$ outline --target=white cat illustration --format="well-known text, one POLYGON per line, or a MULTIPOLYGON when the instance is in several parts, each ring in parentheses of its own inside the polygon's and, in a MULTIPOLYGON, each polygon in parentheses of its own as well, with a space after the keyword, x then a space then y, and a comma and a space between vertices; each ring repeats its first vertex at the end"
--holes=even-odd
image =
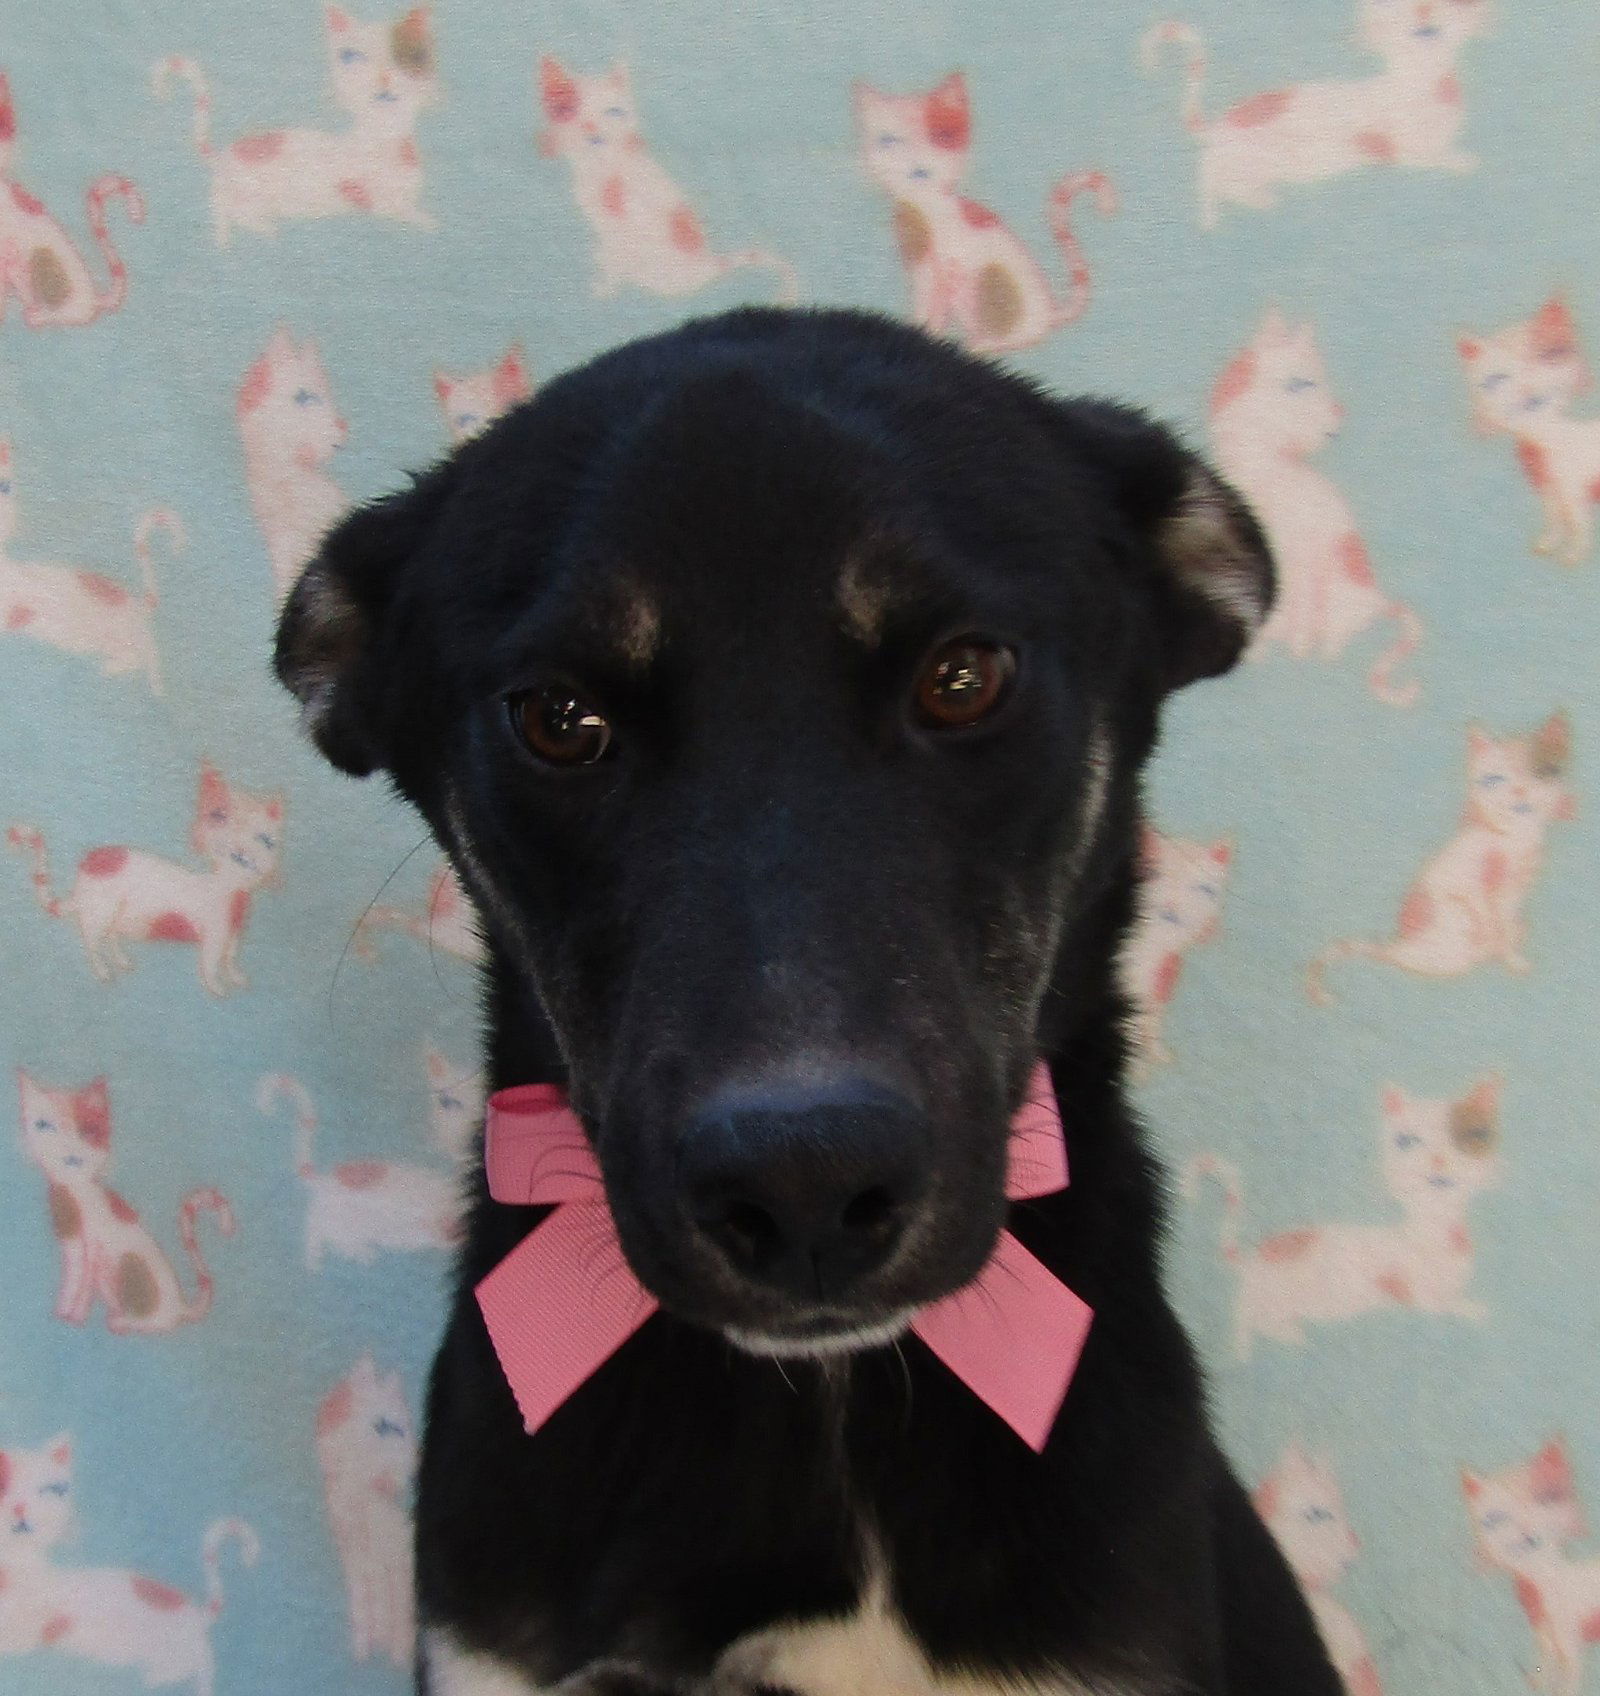
POLYGON ((1309 968, 1306 986, 1313 1001, 1325 1005, 1333 999, 1324 982, 1328 965, 1355 958, 1389 964, 1425 977, 1452 977, 1496 961, 1518 976, 1533 969, 1524 951, 1527 930, 1522 914, 1543 861, 1548 826, 1575 817, 1575 800, 1563 781, 1570 762, 1570 735, 1565 715, 1557 714, 1531 735, 1496 739, 1475 725, 1468 730, 1467 798, 1459 830, 1426 864, 1401 904, 1396 935, 1385 943, 1343 939, 1330 945, 1309 968))
POLYGON ((1359 0, 1360 43, 1383 62, 1381 71, 1362 79, 1310 81, 1257 93, 1209 119, 1201 105, 1207 58, 1199 33, 1185 23, 1167 22, 1154 26, 1141 38, 1141 57, 1147 73, 1155 72, 1164 47, 1176 46, 1186 54, 1182 122, 1199 147, 1200 222, 1214 228, 1224 205, 1263 209, 1276 205, 1280 187, 1323 181, 1373 164, 1464 172, 1475 169, 1478 160, 1457 145, 1465 117, 1457 66, 1467 42, 1487 30, 1489 0, 1359 0))
POLYGON ((1593 549, 1595 504, 1600 501, 1600 417, 1574 418, 1569 413, 1576 396, 1592 387, 1592 377, 1580 346, 1570 310, 1559 295, 1548 300, 1531 318, 1487 335, 1461 334, 1457 347, 1472 394, 1473 418, 1481 433, 1511 435, 1520 467, 1539 498, 1544 522, 1532 548, 1568 567, 1580 565, 1593 549))
POLYGON ((1398 635, 1370 668, 1368 683, 1373 695, 1391 705, 1411 706, 1420 692, 1416 681, 1396 684, 1392 673, 1420 644, 1421 625, 1411 608, 1388 597, 1377 584, 1350 505, 1338 487, 1308 462, 1337 434, 1344 412, 1330 393, 1322 358, 1310 325, 1289 326, 1277 309, 1268 312, 1251 344, 1232 361, 1214 389, 1209 413, 1217 465, 1249 501, 1268 536, 1279 570, 1279 598, 1251 648, 1256 655, 1279 643, 1298 659, 1338 660, 1350 641, 1381 620, 1393 621, 1398 635))
POLYGON ((578 207, 595 237, 595 296, 609 298, 626 285, 669 298, 693 293, 743 267, 771 270, 779 280, 780 299, 791 304, 798 292, 794 269, 787 261, 757 249, 719 255, 711 250, 700 220, 673 179, 651 154, 641 134, 630 72, 619 64, 601 75, 577 75, 547 55, 539 67, 539 96, 547 124, 538 141, 543 155, 566 158, 578 207))
POLYGON ((1219 929, 1222 902, 1234 850, 1227 840, 1204 843, 1166 836, 1146 826, 1141 843, 1142 881, 1139 896, 1139 917, 1124 948, 1121 963, 1122 982, 1133 1006, 1132 1038, 1136 1059, 1144 1065, 1170 1063, 1174 1056, 1162 1037, 1162 1026, 1190 949, 1214 941, 1219 929))
POLYGON ((152 553, 153 533, 164 528, 175 553, 187 545, 183 527, 175 514, 158 507, 145 512, 135 527, 134 550, 142 575, 139 592, 107 576, 59 564, 10 559, 6 550, 17 526, 11 443, 0 440, 0 630, 25 635, 62 651, 97 658, 105 676, 143 673, 154 694, 162 693, 161 673, 152 619, 158 603, 152 553))
POLYGON ((1279 1232, 1250 1247, 1241 1243, 1242 1185, 1236 1168, 1212 1154, 1195 1157, 1185 1170, 1185 1193, 1193 1200, 1201 1178, 1209 1176, 1223 1183, 1226 1205, 1221 1251, 1240 1276, 1233 1337, 1239 1359, 1248 1358, 1256 1335, 1291 1344, 1304 1344, 1307 1323, 1332 1323, 1394 1306, 1482 1321, 1487 1312, 1468 1292, 1474 1257, 1465 1219, 1474 1196, 1498 1182, 1499 1080, 1484 1079, 1458 1100, 1420 1097, 1391 1084, 1384 1092, 1382 1118, 1382 1168, 1386 1190, 1403 1211, 1400 1221, 1378 1225, 1331 1222, 1279 1232))
POLYGON ((227 245, 234 227, 272 236, 281 221, 364 212, 431 229, 435 220, 421 207, 422 163, 414 133, 421 113, 438 99, 428 8, 418 6, 393 23, 362 23, 337 4, 325 9, 325 28, 334 99, 352 120, 344 130, 278 129, 247 135, 220 149, 211 140, 211 96, 202 71, 194 60, 175 55, 152 68, 153 92, 165 99, 175 78, 189 82, 195 97, 193 136, 196 149, 210 171, 213 232, 218 246, 227 245))
POLYGON ((433 376, 436 398, 453 446, 471 438, 516 404, 532 395, 532 387, 520 346, 513 344, 498 362, 489 367, 458 376, 436 369, 433 376))
POLYGON ((380 1250, 413 1251, 450 1249, 458 1242, 461 1202, 454 1174, 403 1162, 369 1158, 343 1162, 324 1172, 315 1166, 313 1157, 317 1115, 308 1092, 298 1080, 285 1074, 270 1074, 260 1079, 256 1100, 259 1111, 270 1114, 282 1099, 290 1103, 295 1115, 294 1159, 296 1171, 308 1192, 306 1220, 306 1263, 309 1271, 319 1272, 325 1253, 333 1252, 361 1264, 371 1264, 380 1250))
POLYGON ((345 1579, 353 1656, 362 1662, 381 1655, 400 1668, 410 1667, 414 1651, 412 1531, 409 1504, 417 1452, 412 1423, 399 1373, 380 1373, 368 1352, 323 1400, 317 1410, 315 1440, 329 1522, 345 1579))
POLYGON ((449 863, 442 863, 431 877, 426 897, 420 909, 374 904, 358 920, 351 951, 360 959, 371 961, 378 957, 371 933, 380 930, 396 930, 470 964, 480 964, 487 958, 475 910, 449 863))
POLYGON ((241 1562, 249 1568, 259 1557, 259 1542, 252 1528, 238 1519, 217 1520, 207 1530, 201 1543, 206 1595, 198 1602, 168 1584, 125 1569, 58 1566, 51 1553, 74 1530, 72 1440, 63 1433, 39 1449, 0 1449, 0 1659, 44 1651, 139 1675, 145 1689, 185 1685, 189 1696, 215 1696, 217 1682, 209 1632, 225 1604, 220 1573, 221 1550, 231 1541, 237 1544, 241 1562))

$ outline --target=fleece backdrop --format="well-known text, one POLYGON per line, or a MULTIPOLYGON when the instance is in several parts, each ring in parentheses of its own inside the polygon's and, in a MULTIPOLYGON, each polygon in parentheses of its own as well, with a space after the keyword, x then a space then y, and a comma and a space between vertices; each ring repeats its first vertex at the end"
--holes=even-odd
POLYGON ((1600 1570, 1583 1512, 1600 1512, 1597 826, 1600 423, 1583 344, 1599 334, 1600 14, 1578 0, 1185 0, 1181 16, 1130 6, 445 0, 411 14, 260 0, 4 2, 0 24, 0 813, 12 851, 0 856, 0 1050, 19 1102, 0 1166, 0 1691, 40 1696, 408 1689, 407 1508, 423 1379, 440 1318, 455 1168, 476 1137, 474 930, 459 893, 401 805, 318 764, 266 667, 275 604, 324 527, 567 366, 621 340, 744 300, 848 303, 910 316, 1062 388, 1134 399, 1181 426, 1258 504, 1284 565, 1283 603, 1239 674, 1179 699, 1151 785, 1150 898, 1127 968, 1140 1011, 1140 1101, 1174 1175, 1171 1288, 1209 1361, 1219 1424, 1360 1696, 1600 1692, 1600 1570))

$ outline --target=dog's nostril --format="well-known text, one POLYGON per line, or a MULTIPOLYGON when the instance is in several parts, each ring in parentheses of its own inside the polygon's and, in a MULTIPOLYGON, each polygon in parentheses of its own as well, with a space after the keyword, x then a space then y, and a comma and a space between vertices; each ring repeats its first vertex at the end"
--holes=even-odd
POLYGON ((738 1265, 753 1270, 760 1270, 780 1251, 782 1234, 776 1221, 768 1210, 753 1202, 734 1201, 711 1213, 701 1215, 697 1221, 703 1231, 721 1246, 738 1265))
POLYGON ((897 1205, 886 1186, 878 1185, 861 1192, 847 1203, 841 1216, 841 1222, 847 1231, 867 1236, 880 1235, 893 1225, 897 1205))

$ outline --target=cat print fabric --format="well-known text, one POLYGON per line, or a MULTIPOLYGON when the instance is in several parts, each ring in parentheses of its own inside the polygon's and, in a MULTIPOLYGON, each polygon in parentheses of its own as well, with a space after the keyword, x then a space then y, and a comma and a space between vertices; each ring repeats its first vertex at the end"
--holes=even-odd
POLYGON ((234 788, 214 766, 204 764, 189 843, 195 857, 207 862, 204 871, 121 844, 92 848, 79 861, 76 879, 66 896, 53 893, 44 837, 35 827, 16 825, 7 832, 11 847, 32 861, 32 879, 38 904, 49 918, 68 918, 76 925, 94 978, 106 985, 136 964, 125 946, 128 941, 191 944, 197 947, 200 981, 205 989, 219 998, 249 986, 237 959, 256 892, 278 887, 285 803, 280 795, 260 795, 234 788))
POLYGON ((1349 1608, 1331 1592, 1359 1556, 1361 1545, 1349 1523, 1337 1480, 1325 1458, 1311 1456, 1298 1443, 1290 1445, 1254 1493, 1254 1506, 1285 1555, 1311 1603, 1316 1623, 1351 1696, 1383 1696, 1383 1685, 1364 1632, 1349 1608))
POLYGON ((345 1581, 352 1655, 358 1662, 381 1656, 402 1670, 410 1667, 414 1646, 412 1528, 407 1505, 416 1465, 416 1443, 400 1374, 380 1371, 368 1352, 317 1406, 315 1444, 329 1526, 345 1581))
POLYGON ((1386 1308, 1406 1308, 1481 1322, 1488 1316, 1484 1303, 1469 1292, 1475 1258, 1468 1217, 1476 1195, 1498 1183, 1499 1081, 1489 1077, 1455 1100, 1419 1097, 1394 1084, 1385 1089, 1382 1106, 1382 1172, 1384 1187, 1402 1215, 1389 1223, 1320 1223, 1274 1233, 1252 1245, 1240 1241, 1244 1202, 1241 1176, 1231 1164, 1209 1153, 1192 1160, 1185 1174, 1186 1193, 1194 1197, 1201 1177, 1215 1178, 1223 1189, 1225 1209, 1220 1251, 1238 1278, 1233 1344, 1240 1359, 1248 1359, 1256 1336, 1288 1344, 1305 1344, 1307 1323, 1333 1324, 1386 1308))
POLYGON ((894 235, 912 290, 911 318, 931 332, 955 334, 977 353, 1005 353, 1028 347, 1079 318, 1091 302, 1090 272, 1068 215, 1074 199, 1086 194, 1102 215, 1117 210, 1116 192, 1101 171, 1078 171, 1062 177, 1048 193, 1048 221, 1068 282, 1060 294, 1028 247, 990 208, 957 192, 970 164, 972 124, 966 78, 957 71, 928 93, 899 97, 858 82, 854 96, 862 165, 868 176, 891 197, 894 235))
POLYGON ((1275 206, 1284 187, 1318 182, 1377 165, 1466 173, 1477 168, 1478 158, 1459 143, 1466 116, 1459 65, 1469 41, 1487 31, 1490 0, 1359 0, 1357 30, 1363 50, 1378 60, 1380 69, 1356 79, 1303 81, 1255 93, 1208 117, 1206 113, 1207 54, 1201 34, 1185 22, 1169 21, 1152 27, 1141 40, 1145 70, 1156 72, 1169 48, 1182 56, 1182 123, 1199 151, 1200 222, 1215 228, 1226 205, 1261 210, 1275 206))
POLYGON ((251 133, 219 148, 212 139, 212 96, 202 68, 191 58, 173 55, 157 64, 151 74, 154 92, 165 99, 182 82, 193 97, 193 145, 209 174, 212 229, 217 245, 227 246, 235 228, 272 236, 283 221, 367 213, 432 230, 436 221, 422 204, 422 159, 416 135, 420 116, 439 99, 428 9, 419 7, 390 22, 362 22, 338 4, 325 11, 326 44, 334 99, 347 120, 339 129, 287 128, 251 133))
POLYGON ((255 1566, 261 1549, 252 1526, 239 1519, 218 1519, 205 1530, 199 1551, 205 1591, 199 1600, 161 1580, 128 1569, 87 1567, 57 1553, 58 1545, 70 1544, 75 1527, 73 1443, 65 1432, 38 1449, 0 1449, 0 1572, 0 1677, 10 1657, 46 1654, 73 1663, 79 1689, 113 1688, 95 1668, 138 1675, 145 1688, 175 1688, 193 1696, 217 1696, 217 1678, 210 1634, 225 1606, 222 1554, 231 1546, 241 1567, 255 1566))
POLYGON ((537 141, 543 155, 564 160, 570 171, 572 192, 595 241, 594 296, 606 300, 626 286, 669 297, 689 295, 742 268, 758 268, 776 277, 778 301, 791 304, 799 295, 793 264, 759 249, 720 254, 711 249, 701 220, 665 168, 653 157, 641 131, 630 70, 619 63, 603 73, 578 74, 547 54, 538 67, 538 95, 546 124, 537 141))
POLYGON ((1462 332, 1456 344, 1471 398, 1474 425, 1481 434, 1511 436, 1518 465, 1539 500, 1542 522, 1532 550, 1570 568, 1584 562, 1592 552, 1595 504, 1600 501, 1600 417, 1574 418, 1567 415, 1577 396, 1592 388, 1593 380, 1579 343, 1571 309, 1559 295, 1550 297, 1530 318, 1485 335, 1462 332))
POLYGON ((1529 1460, 1487 1475, 1463 1468, 1460 1480, 1473 1526, 1481 1565, 1489 1572, 1510 1577, 1535 1643, 1529 1685, 1552 1696, 1579 1696, 1585 1681, 1585 1664, 1594 1646, 1600 1644, 1600 1558, 1575 1556, 1568 1546, 1586 1536, 1585 1518, 1578 1501, 1571 1460, 1564 1441, 1555 1438, 1529 1460))
POLYGON ((85 326, 123 306, 128 287, 127 267, 109 232, 107 213, 112 201, 120 201, 133 224, 144 222, 145 204, 139 190, 127 178, 110 173, 97 178, 85 192, 85 216, 107 279, 102 285, 64 228, 39 199, 11 175, 17 144, 17 119, 8 78, 0 72, 0 322, 14 296, 24 325, 30 329, 85 326))
POLYGON ((1278 600, 1254 641, 1253 655, 1281 645, 1296 659, 1338 660, 1350 641, 1380 623, 1390 634, 1368 673, 1368 686, 1377 698, 1396 707, 1413 705, 1421 692, 1416 679, 1397 680, 1395 673, 1421 643, 1421 625, 1416 613, 1380 590, 1349 503, 1333 481, 1307 462, 1337 435, 1345 413, 1332 394, 1313 330, 1304 324, 1291 327, 1275 308, 1267 313, 1250 344, 1229 363, 1214 387, 1210 402, 1211 434, 1217 465, 1248 501, 1267 534, 1279 569, 1278 600))
MULTIPOLYGON (((1170 1181, 1165 1278, 1200 1355, 1223 1443, 1299 1580, 1352 1696, 1600 1696, 1600 1548, 1584 1517, 1600 1487, 1598 1126, 1600 828, 1587 760, 1600 716, 1600 598, 1594 594, 1600 431, 1590 340, 1600 322, 1600 237, 1571 186, 1600 181, 1593 8, 1477 0, 1187 0, 1073 16, 1022 0, 993 29, 954 3, 723 8, 713 29, 681 6, 525 10, 485 0, 85 1, 13 10, 0 39, 0 870, 0 1061, 16 1092, 0 1198, 0 1696, 281 1696, 285 1690, 411 1696, 411 1502, 428 1371, 483 1132, 482 917, 418 820, 380 784, 350 784, 316 758, 270 671, 275 613, 339 517, 474 441, 586 357, 701 314, 787 302, 860 307, 919 325, 1056 393, 1115 397, 1167 421, 1249 501, 1279 562, 1278 596, 1233 676, 1172 698, 1131 841, 1140 880, 1117 983, 1135 1108, 1170 1181)), ((1019 630, 1024 690, 1058 689, 1062 734, 1091 740, 1078 644, 1096 644, 1107 677, 1142 660, 1064 601, 1054 632, 1019 630)))
POLYGON ((111 1156, 111 1116, 108 1087, 103 1076, 76 1090, 51 1089, 19 1070, 23 1151, 46 1179, 51 1229, 61 1248, 61 1278, 55 1316, 73 1325, 84 1325, 96 1304, 103 1304, 106 1328, 120 1335, 159 1333, 206 1318, 214 1300, 214 1280, 199 1243, 195 1221, 203 1212, 213 1213, 218 1233, 232 1237, 237 1225, 228 1200, 214 1188, 197 1189, 181 1198, 177 1228, 194 1278, 194 1294, 186 1293, 172 1265, 133 1207, 103 1181, 111 1156))
POLYGON ((1452 977, 1493 962, 1517 977, 1533 970, 1525 949, 1528 927, 1524 911, 1544 860, 1549 827, 1575 817, 1575 799, 1565 780, 1570 760, 1570 729, 1566 717, 1556 713, 1532 734, 1498 738, 1476 725, 1468 730, 1467 796, 1459 829, 1429 861, 1403 899, 1394 936, 1385 942, 1343 940, 1331 944, 1311 965, 1307 983, 1313 1000, 1326 1004, 1333 998, 1325 980, 1328 966, 1350 959, 1372 960, 1431 977, 1452 977))

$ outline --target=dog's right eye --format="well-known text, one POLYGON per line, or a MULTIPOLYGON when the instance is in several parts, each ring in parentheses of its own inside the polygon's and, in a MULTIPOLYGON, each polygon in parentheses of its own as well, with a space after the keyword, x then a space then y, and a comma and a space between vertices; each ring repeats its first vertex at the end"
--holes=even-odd
POLYGON ((553 683, 511 696, 506 704, 512 729, 526 749, 545 764, 568 767, 594 764, 607 756, 614 746, 612 727, 607 719, 569 685, 553 683))

